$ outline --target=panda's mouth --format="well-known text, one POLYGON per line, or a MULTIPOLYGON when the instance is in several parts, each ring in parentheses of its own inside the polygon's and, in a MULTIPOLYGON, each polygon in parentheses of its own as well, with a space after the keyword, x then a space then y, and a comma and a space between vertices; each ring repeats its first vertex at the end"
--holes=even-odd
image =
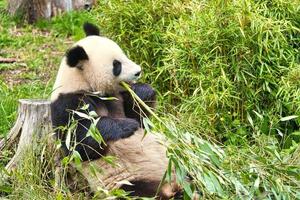
POLYGON ((124 85, 128 85, 131 86, 137 82, 137 80, 129 80, 131 81, 125 80, 127 81, 120 81, 119 86, 122 86, 120 87, 124 88, 124 85))
POLYGON ((141 71, 138 72, 131 76, 121 77, 119 77, 119 84, 122 85, 122 82, 126 83, 130 85, 131 85, 137 82, 137 81, 141 76, 141 71))
POLYGON ((127 81, 122 81, 119 83, 122 87, 123 83, 129 84, 127 85, 131 85, 137 82, 135 81, 137 80, 129 80, 131 81, 125 80, 127 81))

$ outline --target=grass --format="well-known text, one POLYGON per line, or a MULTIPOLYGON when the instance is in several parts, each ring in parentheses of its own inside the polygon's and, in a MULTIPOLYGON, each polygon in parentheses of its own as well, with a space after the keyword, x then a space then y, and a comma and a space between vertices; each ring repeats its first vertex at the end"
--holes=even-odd
MULTIPOLYGON (((4 12, 5 2, 0 2, 0 55, 4 57, 17 57, 22 62, 12 65, 0 65, 0 136, 4 137, 16 118, 17 99, 22 98, 48 98, 61 57, 72 42, 84 37, 81 26, 84 21, 91 21, 101 26, 101 32, 119 43, 131 59, 142 65, 144 72, 143 81, 151 83, 159 93, 159 107, 156 113, 165 125, 160 124, 157 120, 153 119, 157 131, 163 132, 170 139, 170 146, 168 152, 172 165, 176 167, 179 179, 187 192, 196 186, 204 199, 300 199, 300 146, 299 122, 300 106, 300 51, 300 5, 298 0, 223 1, 165 0, 127 1, 115 0, 109 1, 103 0, 90 12, 75 12, 56 17, 50 21, 41 21, 34 25, 20 24, 18 20, 13 19, 4 12), (194 179, 194 184, 190 185, 180 178, 188 172, 194 179)), ((18 187, 12 186, 11 195, 19 191, 18 187)), ((31 187, 36 188, 37 184, 32 183, 31 187)), ((49 193, 58 198, 59 194, 49 193)), ((41 194, 46 190, 42 187, 41 194)), ((20 196, 26 196, 21 191, 20 196)))

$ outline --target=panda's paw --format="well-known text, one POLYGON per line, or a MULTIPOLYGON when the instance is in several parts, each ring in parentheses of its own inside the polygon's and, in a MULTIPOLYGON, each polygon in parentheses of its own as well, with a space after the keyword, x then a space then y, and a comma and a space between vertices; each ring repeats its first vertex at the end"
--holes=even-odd
POLYGON ((142 83, 136 83, 132 85, 132 88, 135 93, 144 101, 154 101, 156 98, 156 93, 154 89, 148 84, 142 83))
POLYGON ((118 124, 122 131, 121 130, 120 138, 125 138, 129 137, 134 134, 134 133, 140 126, 140 125, 136 120, 127 118, 125 119, 120 119, 118 124))

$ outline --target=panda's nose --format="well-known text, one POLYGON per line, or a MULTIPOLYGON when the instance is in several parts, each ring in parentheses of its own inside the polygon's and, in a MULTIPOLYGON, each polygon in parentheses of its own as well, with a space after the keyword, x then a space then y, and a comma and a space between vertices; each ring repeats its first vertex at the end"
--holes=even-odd
POLYGON ((136 77, 140 76, 141 72, 141 71, 137 72, 135 75, 136 77))

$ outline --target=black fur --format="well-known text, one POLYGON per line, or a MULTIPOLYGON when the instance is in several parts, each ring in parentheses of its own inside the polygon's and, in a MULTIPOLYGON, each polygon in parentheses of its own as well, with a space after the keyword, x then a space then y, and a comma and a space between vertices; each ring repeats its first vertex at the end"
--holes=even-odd
POLYGON ((88 2, 84 4, 84 9, 88 11, 90 11, 92 8, 92 3, 88 3, 88 2))
POLYGON ((116 60, 114 60, 113 63, 113 75, 115 76, 119 76, 121 74, 122 68, 122 63, 120 61, 116 60))
POLYGON ((140 180, 136 180, 138 181, 132 181, 130 182, 134 185, 122 185, 121 188, 122 189, 125 191, 129 192, 131 197, 132 196, 152 197, 154 196, 156 192, 158 187, 159 187, 160 181, 141 180, 140 180))
POLYGON ((78 65, 80 61, 87 60, 89 59, 88 56, 85 51, 81 46, 76 46, 74 47, 73 47, 66 52, 67 64, 71 67, 80 67, 78 68, 82 67, 78 65))
MULTIPOLYGON (((123 98, 124 109, 126 117, 135 119, 140 122, 141 125, 142 123, 142 117, 149 117, 150 113, 149 113, 144 109, 140 106, 136 105, 136 104, 130 94, 126 91, 127 92, 121 92, 121 94, 123 98)), ((131 85, 131 88, 137 95, 142 100, 150 107, 153 108, 155 107, 156 99, 156 93, 154 89, 148 84, 140 83, 136 83, 131 85)))
POLYGON ((99 28, 93 24, 86 22, 85 22, 83 26, 84 31, 87 37, 88 36, 94 35, 99 36, 100 34, 99 28))
MULTIPOLYGON (((129 182, 133 185, 122 185, 121 188, 122 189, 127 192, 129 192, 130 196, 141 197, 152 197, 156 194, 160 184, 160 181, 142 180, 137 180, 129 182)), ((177 191, 172 199, 175 200, 184 200, 183 193, 182 189, 181 191, 177 191)), ((165 200, 169 199, 171 198, 162 193, 158 193, 158 197, 154 199, 165 200)))
MULTIPOLYGON (((54 128, 64 127, 68 125, 70 120, 71 114, 70 110, 76 110, 85 104, 89 104, 89 111, 95 111, 96 107, 94 106, 98 103, 93 102, 93 99, 86 95, 81 93, 71 93, 67 94, 61 94, 58 99, 51 103, 51 109, 52 121, 54 128)), ((75 135, 72 135, 72 141, 76 141, 77 144, 74 150, 78 151, 84 161, 89 160, 94 160, 102 157, 106 152, 106 146, 100 144, 90 136, 86 137, 86 135, 91 124, 91 121, 74 114, 73 116, 76 121, 78 121, 78 125, 76 128, 75 135)), ((105 142, 119 140, 117 139, 126 138, 130 136, 139 128, 139 124, 136 120, 127 118, 113 118, 105 116, 106 117, 101 117, 96 126, 101 134, 105 142)), ((66 133, 58 129, 57 132, 57 137, 62 141, 62 147, 67 155, 73 152, 67 149, 65 141, 66 139, 66 133)))

